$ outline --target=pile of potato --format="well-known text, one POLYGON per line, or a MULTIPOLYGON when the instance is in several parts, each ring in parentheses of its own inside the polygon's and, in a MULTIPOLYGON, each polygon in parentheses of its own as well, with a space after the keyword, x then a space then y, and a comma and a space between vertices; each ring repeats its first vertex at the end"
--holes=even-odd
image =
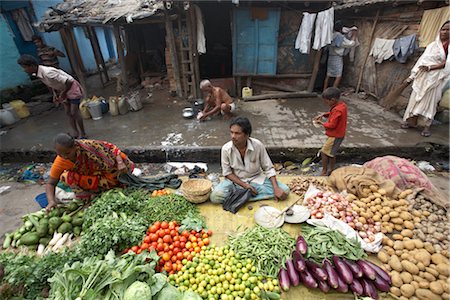
POLYGON ((375 185, 371 185, 370 187, 363 190, 363 197, 358 199, 356 195, 350 194, 345 198, 353 203, 353 211, 356 211, 359 215, 358 221, 364 224, 373 224, 379 222, 381 223, 381 232, 385 233, 392 233, 395 231, 401 231, 404 229, 413 230, 415 223, 419 223, 421 220, 419 212, 415 211, 411 214, 408 208, 410 204, 406 199, 407 196, 412 193, 412 190, 406 190, 399 194, 395 200, 386 195, 386 191, 375 185))
POLYGON ((449 237, 449 232, 447 224, 449 219, 445 210, 437 205, 426 200, 423 195, 418 194, 415 199, 410 201, 413 208, 421 211, 426 218, 422 219, 419 224, 415 224, 414 236, 425 242, 429 242, 434 245, 434 246, 437 251, 444 250, 448 250, 449 237))
POLYGON ((423 242, 419 239, 412 239, 412 232, 408 232, 408 236, 399 234, 393 236, 394 240, 385 236, 383 240, 384 246, 377 256, 380 261, 384 264, 384 268, 388 271, 392 278, 392 282, 391 293, 401 299, 437 300, 450 298, 449 289, 449 271, 450 267, 449 260, 449 254, 446 250, 438 253, 431 243, 427 242, 423 242))

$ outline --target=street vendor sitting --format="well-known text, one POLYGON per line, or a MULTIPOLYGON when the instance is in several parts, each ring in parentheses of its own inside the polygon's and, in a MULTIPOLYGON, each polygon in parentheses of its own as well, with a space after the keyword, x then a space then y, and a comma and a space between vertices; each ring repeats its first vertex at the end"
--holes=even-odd
POLYGON ((221 154, 221 164, 223 175, 225 180, 216 186, 210 196, 211 202, 218 203, 222 203, 230 196, 234 189, 233 185, 246 189, 250 189, 252 194, 250 201, 264 200, 274 198, 281 200, 287 199, 289 191, 287 186, 276 179, 276 173, 271 160, 262 142, 257 139, 250 137, 252 130, 250 121, 244 117, 238 117, 231 122, 230 127, 231 140, 222 147, 221 154))
POLYGON ((213 86, 209 80, 203 80, 200 84, 200 88, 206 95, 205 102, 205 106, 203 110, 197 117, 200 121, 204 121, 208 119, 208 117, 214 116, 219 114, 219 112, 222 114, 224 119, 230 119, 232 116, 232 112, 236 110, 236 105, 233 100, 223 88, 213 86))
POLYGON ((60 180, 72 189, 78 199, 89 200, 96 194, 113 188, 119 186, 118 175, 125 173, 132 172, 134 168, 134 163, 115 145, 105 141, 91 140, 77 140, 65 133, 59 133, 54 140, 54 146, 57 154, 50 171, 50 176, 46 185, 46 194, 48 201, 48 205, 45 209, 49 210, 56 205, 55 196, 55 190, 56 186, 60 180))

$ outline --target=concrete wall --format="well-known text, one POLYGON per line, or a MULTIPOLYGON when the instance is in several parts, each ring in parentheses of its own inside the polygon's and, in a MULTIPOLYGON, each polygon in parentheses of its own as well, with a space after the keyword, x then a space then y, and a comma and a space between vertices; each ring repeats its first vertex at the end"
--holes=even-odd
POLYGON ((30 83, 29 77, 21 68, 17 63, 17 59, 18 59, 20 55, 16 47, 15 43, 13 39, 12 33, 9 29, 8 25, 2 15, 0 18, 0 39, 1 43, 0 48, 0 90, 10 88, 23 84, 30 83))

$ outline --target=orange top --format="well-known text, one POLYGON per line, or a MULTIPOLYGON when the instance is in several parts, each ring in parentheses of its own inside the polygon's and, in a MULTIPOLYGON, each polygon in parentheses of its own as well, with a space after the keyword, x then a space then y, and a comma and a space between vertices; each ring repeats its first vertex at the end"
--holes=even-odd
MULTIPOLYGON (((59 179, 61 175, 64 171, 68 171, 72 170, 75 165, 73 162, 58 155, 57 156, 52 165, 50 172, 50 177, 51 177, 55 179, 59 179)), ((126 159, 127 157, 125 153, 121 152, 120 154, 123 159, 126 159)))

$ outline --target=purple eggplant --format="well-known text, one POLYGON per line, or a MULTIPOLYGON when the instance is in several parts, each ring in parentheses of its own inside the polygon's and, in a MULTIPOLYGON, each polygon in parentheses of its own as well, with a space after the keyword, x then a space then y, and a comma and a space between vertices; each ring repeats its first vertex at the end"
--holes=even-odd
POLYGON ((278 275, 278 278, 280 286, 283 291, 288 291, 290 287, 290 281, 289 277, 288 272, 285 268, 281 268, 278 275))
POLYGON ((362 277, 361 282, 362 286, 364 290, 364 295, 367 296, 371 297, 372 299, 376 300, 378 299, 378 295, 377 291, 375 287, 370 280, 363 278, 362 277))
POLYGON ((305 240, 302 236, 298 236, 297 241, 296 239, 296 244, 295 248, 300 254, 305 255, 307 252, 307 244, 305 240))
POLYGON ((337 277, 338 279, 338 288, 337 286, 336 290, 342 293, 347 293, 348 291, 348 286, 346 282, 339 276, 337 277))
POLYGON ((326 271, 328 276, 328 280, 327 281, 330 286, 331 287, 335 289, 338 288, 339 283, 338 282, 338 275, 336 271, 333 267, 331 263, 328 259, 324 259, 323 264, 322 262, 324 270, 326 271))
POLYGON ((375 280, 372 282, 377 289, 384 292, 389 292, 390 288, 390 285, 384 280, 379 276, 376 276, 375 280))
POLYGON ((301 280, 304 285, 309 288, 317 288, 318 286, 317 282, 308 270, 309 269, 305 269, 304 271, 299 273, 301 280))
POLYGON ((328 286, 327 282, 323 281, 318 281, 318 286, 321 291, 325 293, 327 293, 330 289, 329 284, 328 286))
POLYGON ((358 279, 354 279, 354 280, 349 286, 352 292, 354 293, 358 296, 360 296, 364 294, 364 290, 362 285, 358 279))
POLYGON ((289 259, 286 261, 286 267, 290 282, 293 286, 295 286, 299 285, 300 281, 299 275, 298 274, 294 266, 293 260, 289 259))
POLYGON ((353 273, 354 277, 359 278, 363 276, 363 273, 361 269, 356 262, 351 261, 347 259, 343 258, 342 260, 345 262, 351 271, 353 273))
POLYGON ((313 277, 319 281, 326 281, 328 278, 327 272, 320 267, 319 265, 312 261, 306 261, 306 265, 313 277))
POLYGON ((362 260, 358 260, 357 263, 360 267, 363 272, 364 276, 372 280, 375 280, 376 276, 376 273, 374 269, 368 264, 364 261, 362 260))
POLYGON ((365 261, 365 263, 369 265, 376 273, 378 277, 382 277, 380 278, 382 279, 390 285, 392 284, 392 281, 390 275, 384 270, 380 267, 373 263, 369 261, 365 261))
POLYGON ((294 266, 298 272, 301 272, 305 270, 306 269, 306 265, 305 261, 303 257, 298 251, 294 250, 292 253, 293 260, 294 264, 294 266))
POLYGON ((332 258, 338 274, 344 281, 345 283, 349 284, 353 282, 353 276, 352 272, 346 263, 336 256, 332 256, 334 257, 332 258))

